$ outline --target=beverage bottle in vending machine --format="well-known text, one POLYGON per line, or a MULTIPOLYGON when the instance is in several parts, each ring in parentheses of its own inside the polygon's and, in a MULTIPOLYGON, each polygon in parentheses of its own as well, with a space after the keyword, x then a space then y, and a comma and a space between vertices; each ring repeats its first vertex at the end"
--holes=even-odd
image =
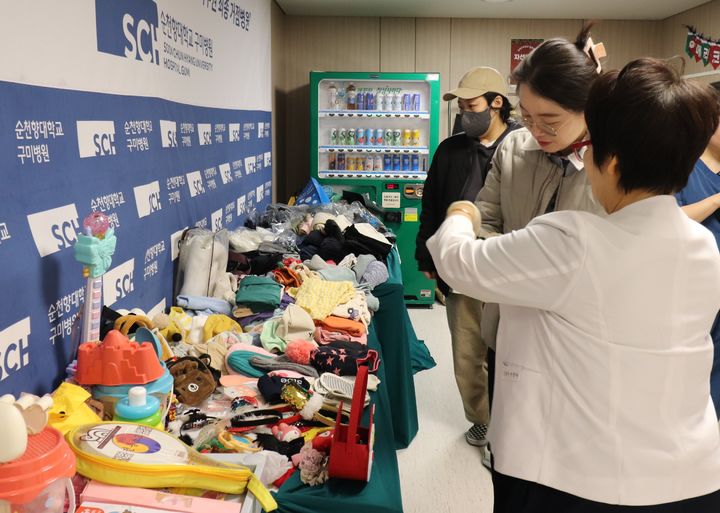
POLYGON ((421 97, 419 93, 414 93, 413 95, 412 106, 412 110, 417 112, 421 110, 421 97))
POLYGON ((400 154, 394 154, 392 157, 392 169, 395 171, 400 171, 401 169, 401 158, 400 154))
POLYGON ((357 110, 366 110, 366 93, 361 90, 357 93, 356 98, 356 102, 357 110))
POLYGON ((374 166, 373 166, 375 171, 381 171, 383 168, 383 159, 380 155, 376 155, 374 158, 374 166))
POLYGON ((329 153, 328 156, 328 169, 331 170, 335 170, 336 168, 336 155, 333 153, 329 153))
POLYGON ((380 91, 379 90, 375 96, 375 104, 376 110, 383 111, 385 111, 385 100, 386 96, 384 92, 380 91))
POLYGON ((409 146, 411 145, 412 135, 412 131, 409 129, 404 129, 402 135, 402 146, 409 146))
POLYGON ((368 146, 374 146, 376 143, 376 134, 374 129, 372 128, 368 128, 370 129, 366 129, 366 142, 368 146))
POLYGON ((384 170, 392 170, 393 166, 392 155, 387 153, 383 155, 383 166, 382 166, 384 170))
POLYGON ((372 91, 370 91, 366 93, 366 110, 367 110, 371 111, 376 110, 375 95, 372 91))
POLYGON ((356 144, 356 132, 354 128, 351 128, 347 130, 347 134, 346 145, 352 146, 356 144))
POLYGON ((381 128, 375 130, 375 145, 379 146, 383 146, 384 142, 384 130, 381 128))
POLYGON ((336 86, 334 82, 331 82, 328 87, 328 99, 329 97, 328 105, 329 110, 337 110, 337 95, 338 91, 336 86))
POLYGON ((338 129, 336 128, 331 128, 330 131, 329 141, 331 146, 337 146, 338 144, 338 129))
POLYGON ((356 166, 356 160, 354 156, 347 156, 346 160, 346 164, 347 170, 351 171, 355 171, 357 169, 356 166))
POLYGON ((346 155, 343 153, 338 153, 336 163, 336 169, 339 170, 345 170, 346 166, 346 155))
POLYGON ((357 145, 361 145, 361 146, 366 144, 366 138, 365 131, 363 128, 360 128, 356 129, 356 137, 357 145))
POLYGON ((402 110, 407 112, 412 110, 412 95, 409 93, 404 93, 402 96, 402 110))
POLYGON ((421 136, 421 130, 415 128, 412 132, 410 145, 413 146, 420 146, 421 136))
POLYGON ((417 154, 413 154, 411 158, 411 170, 414 171, 419 171, 419 155, 417 154))
POLYGON ((393 129, 393 139, 392 146, 401 146, 402 144, 402 138, 403 134, 402 130, 398 129, 393 129))
POLYGON ((401 163, 402 171, 409 171, 410 169, 410 155, 406 154, 403 154, 402 157, 401 163))
POLYGON ((365 159, 365 170, 368 171, 373 171, 374 167, 374 160, 372 156, 373 155, 367 155, 365 159))
POLYGON ((347 110, 356 110, 356 103, 357 97, 356 88, 353 83, 349 83, 346 89, 347 110))
POLYGON ((390 110, 395 111, 399 111, 401 108, 401 104, 402 100, 399 92, 393 92, 391 98, 391 109, 387 109, 390 110))
POLYGON ((341 146, 347 145, 347 141, 348 137, 347 130, 344 128, 339 128, 338 133, 337 144, 341 146))
POLYGON ((355 158, 356 162, 356 168, 358 171, 362 171, 364 170, 365 158, 360 156, 359 156, 355 158))
POLYGON ((384 144, 387 146, 393 146, 394 144, 394 130, 392 129, 386 129, 384 135, 384 144))

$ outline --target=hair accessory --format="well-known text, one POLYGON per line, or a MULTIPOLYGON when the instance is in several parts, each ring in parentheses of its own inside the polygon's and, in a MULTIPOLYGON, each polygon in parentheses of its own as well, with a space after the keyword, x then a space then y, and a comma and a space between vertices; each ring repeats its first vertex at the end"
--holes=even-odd
POLYGON ((599 75, 602 71, 602 66, 600 62, 600 59, 607 57, 607 53, 603 43, 602 42, 595 44, 592 38, 588 37, 583 50, 584 52, 591 60, 596 66, 596 71, 599 75))
POLYGON ((283 419, 282 413, 274 409, 259 409, 255 410, 249 410, 238 414, 230 419, 230 428, 227 430, 231 432, 238 431, 246 431, 249 426, 250 428, 259 426, 275 424, 283 419))

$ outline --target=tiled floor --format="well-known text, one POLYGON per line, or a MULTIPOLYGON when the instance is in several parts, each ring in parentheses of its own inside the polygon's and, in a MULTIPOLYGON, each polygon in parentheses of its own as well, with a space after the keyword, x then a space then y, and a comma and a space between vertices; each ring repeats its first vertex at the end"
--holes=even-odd
POLYGON ((469 425, 463 416, 462 406, 453 375, 450 340, 444 307, 437 304, 431 309, 410 309, 410 315, 419 339, 424 339, 438 365, 434 369, 416 374, 415 381, 420 431, 409 448, 398 452, 404 509, 405 513, 438 513, 468 511, 475 513, 488 513, 492 511, 492 488, 490 475, 481 462, 481 450, 467 444, 462 436, 469 425))

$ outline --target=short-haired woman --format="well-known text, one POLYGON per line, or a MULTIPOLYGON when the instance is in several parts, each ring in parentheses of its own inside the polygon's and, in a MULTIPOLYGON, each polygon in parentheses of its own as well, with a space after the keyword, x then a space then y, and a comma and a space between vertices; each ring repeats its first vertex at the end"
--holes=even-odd
POLYGON ((659 60, 640 58, 619 72, 606 73, 594 83, 585 110, 589 137, 573 146, 583 157, 593 194, 608 216, 575 211, 556 212, 535 218, 525 229, 480 241, 475 238, 481 224, 480 213, 470 201, 451 204, 446 221, 427 244, 441 277, 462 294, 501 304, 493 417, 489 434, 494 456, 495 513, 720 512, 720 436, 709 389, 712 347, 709 331, 720 305, 720 255, 712 234, 685 215, 671 195, 681 189, 718 124, 720 109, 710 89, 681 79, 678 73, 659 60))

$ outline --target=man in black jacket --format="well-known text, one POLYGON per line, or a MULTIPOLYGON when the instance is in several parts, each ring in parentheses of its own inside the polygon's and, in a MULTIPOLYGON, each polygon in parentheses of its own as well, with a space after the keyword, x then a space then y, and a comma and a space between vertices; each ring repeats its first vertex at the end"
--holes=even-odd
MULTIPOLYGON (((447 101, 458 99, 462 132, 448 138, 438 146, 425 182, 419 231, 416 242, 416 258, 421 272, 431 279, 437 279, 434 264, 425 244, 444 220, 447 207, 454 201, 463 199, 474 201, 487 176, 495 150, 506 134, 519 127, 509 119, 511 106, 507 97, 507 84, 498 71, 487 66, 470 69, 462 78, 458 87, 442 96, 447 101)), ((439 280, 437 285, 446 297, 447 318, 451 334, 454 372, 467 420, 473 424, 465 434, 466 441, 473 446, 484 446, 487 442, 486 436, 489 419, 487 348, 480 335, 481 302, 463 295, 453 293, 445 283, 439 280)))

